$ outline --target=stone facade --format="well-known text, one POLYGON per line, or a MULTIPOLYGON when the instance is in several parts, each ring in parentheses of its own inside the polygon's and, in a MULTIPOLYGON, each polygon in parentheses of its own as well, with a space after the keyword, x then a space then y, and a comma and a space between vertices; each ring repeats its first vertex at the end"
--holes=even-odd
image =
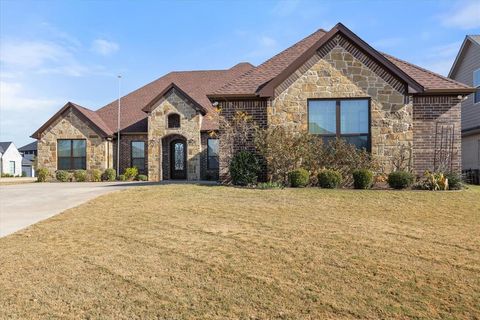
POLYGON ((148 172, 149 180, 154 181, 158 181, 169 175, 163 171, 169 170, 169 166, 164 164, 169 159, 164 155, 169 151, 164 151, 162 144, 167 145, 165 141, 169 139, 169 136, 181 136, 186 140, 187 148, 187 180, 200 180, 200 165, 201 143, 200 130, 203 117, 201 114, 189 100, 173 88, 153 107, 148 117, 148 172), (167 123, 167 116, 172 113, 176 113, 180 115, 180 128, 168 128, 167 123))
MULTIPOLYGON (((139 173, 142 174, 148 174, 148 154, 147 150, 148 142, 148 137, 147 133, 129 133, 127 134, 121 134, 120 141, 120 163, 119 161, 120 172, 123 173, 127 167, 128 168, 132 166, 131 151, 131 143, 134 141, 145 141, 145 170, 140 170, 139 173)), ((115 140, 112 145, 113 151, 113 168, 116 169, 116 165, 117 145, 115 140)))
POLYGON ((111 149, 111 143, 100 136, 78 112, 71 108, 69 108, 46 129, 40 135, 38 142, 38 154, 37 159, 39 168, 47 168, 52 175, 57 169, 57 139, 86 139, 86 169, 100 169, 102 171, 111 165, 112 158, 111 149))
POLYGON ((307 99, 314 98, 370 98, 371 118, 371 151, 381 164, 383 169, 388 173, 392 168, 392 158, 401 145, 412 149, 413 141, 413 109, 411 99, 405 97, 401 86, 396 83, 372 63, 372 69, 358 59, 339 41, 329 52, 319 52, 310 59, 295 73, 288 79, 277 88, 275 97, 268 107, 268 123, 273 126, 282 125, 293 131, 308 131, 307 99), (278 88, 285 88, 281 93, 278 88), (291 83, 287 87, 285 83, 291 83))
POLYGON ((414 130, 413 135, 413 156, 415 174, 422 175, 425 170, 436 171, 434 170, 461 172, 461 100, 456 96, 419 96, 413 98, 413 126, 414 130))

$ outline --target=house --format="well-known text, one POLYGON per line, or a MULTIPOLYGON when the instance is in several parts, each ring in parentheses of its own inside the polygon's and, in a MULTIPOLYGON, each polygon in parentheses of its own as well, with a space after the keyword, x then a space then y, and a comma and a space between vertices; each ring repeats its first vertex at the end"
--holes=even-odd
POLYGON ((480 35, 469 35, 465 37, 448 77, 476 88, 476 91, 470 95, 462 103, 462 117, 461 121, 462 143, 462 167, 465 172, 473 175, 472 180, 479 184, 480 158, 480 35))
POLYGON ((23 156, 28 155, 38 156, 37 155, 37 141, 34 141, 30 143, 19 148, 18 150, 23 156))
POLYGON ((22 172, 22 157, 13 143, 14 142, 0 142, 0 172, 1 176, 9 175, 14 176, 21 176, 22 172))
POLYGON ((35 177, 35 166, 34 164, 35 160, 35 156, 32 154, 27 154, 22 157, 22 176, 27 177, 35 177))
MULTIPOLYGON (((341 136, 357 146, 367 148, 384 166, 386 171, 392 170, 392 161, 400 146, 410 147, 414 172, 421 174, 427 169, 461 170, 460 108, 463 97, 473 92, 473 88, 378 51, 373 48, 340 23, 328 31, 320 29, 256 67, 244 61, 226 70, 172 72, 120 98, 120 132, 117 128, 118 104, 117 100, 95 111, 71 102, 65 105, 31 136, 38 140, 38 166, 54 171, 58 169, 103 169, 116 166, 116 147, 120 135, 120 170, 133 165, 148 175, 149 180, 180 179, 195 180, 228 176, 228 156, 220 150, 236 150, 240 147, 222 148, 223 127, 219 127, 217 108, 221 109, 220 116, 229 122, 237 111, 247 112, 260 126, 282 126, 295 131, 307 131, 327 139, 341 136)), ((254 150, 253 142, 247 141, 243 148, 254 150)))

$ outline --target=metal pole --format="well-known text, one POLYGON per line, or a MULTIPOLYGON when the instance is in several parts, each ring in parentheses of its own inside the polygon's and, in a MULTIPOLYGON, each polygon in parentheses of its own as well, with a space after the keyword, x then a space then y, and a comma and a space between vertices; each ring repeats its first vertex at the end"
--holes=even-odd
POLYGON ((118 77, 118 101, 117 120, 117 159, 116 163, 117 171, 117 176, 121 175, 120 174, 119 160, 120 156, 120 120, 121 100, 121 80, 122 76, 118 74, 117 79, 118 77))

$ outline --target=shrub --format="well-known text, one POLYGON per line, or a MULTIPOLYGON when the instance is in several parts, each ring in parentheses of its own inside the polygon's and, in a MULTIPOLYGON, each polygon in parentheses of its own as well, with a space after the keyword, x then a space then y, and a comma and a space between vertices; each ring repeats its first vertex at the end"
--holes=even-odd
POLYGON ((265 182, 263 183, 258 183, 257 186, 258 189, 263 189, 261 190, 270 189, 283 189, 284 187, 281 183, 275 182, 265 182))
POLYGON ((13 177, 15 176, 9 173, 3 173, 2 172, 1 177, 10 178, 8 177, 13 177))
POLYGON ((229 169, 231 178, 234 185, 241 185, 245 186, 247 185, 256 184, 259 171, 260 171, 260 166, 258 160, 255 155, 249 152, 245 151, 240 151, 234 155, 230 163, 229 169))
POLYGON ((132 167, 130 168, 126 168, 124 172, 124 175, 127 180, 132 180, 136 178, 138 174, 138 169, 136 167, 132 167))
POLYGON ((335 170, 331 170, 325 169, 318 174, 318 183, 321 188, 328 188, 332 189, 338 187, 342 181, 342 177, 341 173, 335 170))
POLYGON ((27 177, 27 173, 24 171, 22 171, 21 177, 27 177))
POLYGON ((102 172, 98 169, 93 169, 88 172, 88 180, 93 182, 97 182, 101 181, 102 172))
POLYGON ((461 175, 451 172, 452 173, 447 173, 445 176, 448 180, 449 189, 454 190, 459 190, 463 188, 464 187, 461 175))
POLYGON ((390 187, 396 189, 403 189, 408 187, 412 185, 414 181, 414 176, 412 173, 404 171, 394 171, 388 175, 388 177, 387 181, 390 187))
POLYGON ((122 174, 120 175, 116 178, 120 181, 126 181, 127 180, 125 175, 122 174))
POLYGON ((62 170, 57 170, 56 173, 56 180, 62 182, 66 182, 71 180, 71 176, 69 172, 62 170))
POLYGON ((353 176, 354 184, 354 188, 357 189, 368 189, 372 186, 373 182, 373 172, 367 169, 360 169, 353 171, 352 176, 353 176))
POLYGON ((40 182, 44 182, 48 179, 50 175, 48 169, 44 168, 39 168, 36 173, 37 173, 37 181, 40 182))
POLYGON ((289 184, 292 187, 304 187, 308 185, 310 175, 308 171, 304 169, 299 169, 289 172, 288 176, 289 184))
POLYGON ((414 189, 429 190, 434 191, 443 190, 447 190, 450 188, 449 183, 447 176, 440 172, 433 172, 426 171, 424 175, 413 187, 414 189))
POLYGON ((103 173, 101 177, 102 181, 115 181, 116 177, 116 172, 115 170, 111 168, 107 168, 103 173))
POLYGON ((85 170, 75 170, 73 174, 74 176, 75 181, 80 182, 85 182, 87 179, 87 171, 85 170))
POLYGON ((140 181, 147 181, 148 179, 148 177, 146 175, 140 174, 137 176, 137 180, 140 181))

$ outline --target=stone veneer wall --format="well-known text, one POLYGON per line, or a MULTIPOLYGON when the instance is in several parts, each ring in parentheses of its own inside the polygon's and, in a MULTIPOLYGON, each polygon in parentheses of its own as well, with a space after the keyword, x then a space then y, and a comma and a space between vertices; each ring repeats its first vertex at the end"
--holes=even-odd
POLYGON ((415 174, 422 175, 426 169, 430 171, 437 170, 451 170, 458 173, 461 173, 461 100, 456 96, 417 96, 413 98, 413 159, 415 174), (448 161, 450 168, 443 168, 444 161, 445 157, 451 159, 448 161))
POLYGON ((335 43, 331 44, 329 51, 318 52, 293 74, 276 88, 276 96, 268 107, 268 124, 274 126, 279 125, 284 126, 293 131, 308 131, 307 106, 307 98, 341 98, 348 97, 371 98, 371 152, 379 161, 386 172, 392 171, 392 158, 401 145, 411 149, 413 142, 413 111, 411 99, 406 99, 403 93, 403 87, 393 78, 372 61, 354 50, 351 45, 340 38, 335 43))
MULTIPOLYGON (((121 174, 124 173, 125 169, 131 167, 131 141, 145 141, 145 171, 139 171, 140 174, 148 174, 148 137, 147 133, 137 133, 133 134, 127 133, 129 134, 121 134, 120 141, 120 160, 119 165, 121 174)), ((117 144, 115 139, 112 144, 113 151, 113 168, 117 169, 116 168, 117 144)))
POLYGON ((109 154, 108 153, 110 143, 104 139, 84 121, 81 115, 73 109, 69 108, 55 121, 46 129, 41 133, 38 142, 38 154, 37 158, 39 168, 47 168, 52 175, 57 169, 57 139, 86 139, 87 146, 86 151, 86 165, 87 169, 98 169, 103 170, 108 167, 109 154))
POLYGON ((172 88, 154 107, 148 117, 148 172, 149 180, 154 181, 160 181, 163 177, 163 164, 162 139, 166 138, 170 135, 181 135, 187 140, 187 180, 196 180, 200 179, 200 161, 201 145, 200 132, 202 119, 202 115, 195 109, 194 105, 187 100, 182 94, 172 88), (171 113, 178 113, 180 116, 180 128, 175 128, 171 129, 167 128, 167 116, 171 113))

